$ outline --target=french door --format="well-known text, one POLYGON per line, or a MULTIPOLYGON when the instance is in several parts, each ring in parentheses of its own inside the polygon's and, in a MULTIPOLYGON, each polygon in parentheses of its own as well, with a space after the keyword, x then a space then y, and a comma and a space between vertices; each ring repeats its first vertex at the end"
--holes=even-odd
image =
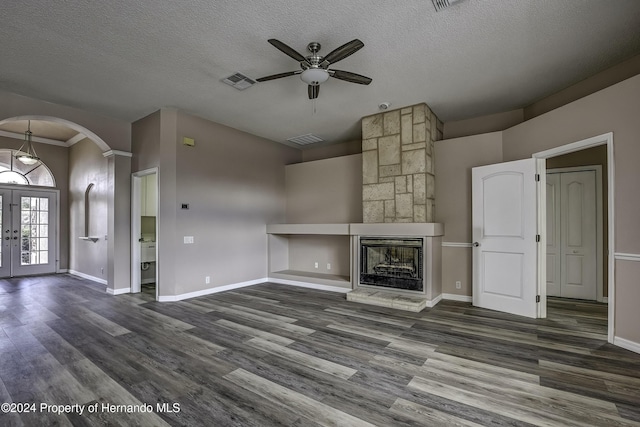
POLYGON ((57 249, 56 233, 57 221, 57 191, 0 188, 0 227, 2 238, 0 248, 0 277, 7 277, 56 273, 57 249))

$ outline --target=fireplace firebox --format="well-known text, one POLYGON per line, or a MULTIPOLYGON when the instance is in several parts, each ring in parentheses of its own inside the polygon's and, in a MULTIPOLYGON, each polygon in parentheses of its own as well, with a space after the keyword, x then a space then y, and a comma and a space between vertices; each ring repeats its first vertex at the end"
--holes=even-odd
POLYGON ((423 261, 423 238, 418 238, 360 237, 360 285, 374 286, 422 292, 424 288, 423 261))

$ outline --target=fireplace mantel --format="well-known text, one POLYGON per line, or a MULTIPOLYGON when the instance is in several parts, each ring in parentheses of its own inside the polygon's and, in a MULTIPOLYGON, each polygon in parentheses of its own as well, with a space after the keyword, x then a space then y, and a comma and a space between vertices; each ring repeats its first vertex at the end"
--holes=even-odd
POLYGON ((311 235, 340 235, 363 236, 371 235, 384 236, 426 236, 435 237, 444 235, 444 225, 441 223, 342 223, 338 224, 267 224, 267 234, 273 234, 292 235, 296 234, 311 235))

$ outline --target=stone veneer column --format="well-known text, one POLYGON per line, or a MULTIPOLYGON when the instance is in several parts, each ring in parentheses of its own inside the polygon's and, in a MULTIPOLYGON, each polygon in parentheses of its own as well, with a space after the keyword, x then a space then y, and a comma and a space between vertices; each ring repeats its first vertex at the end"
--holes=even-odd
POLYGON ((415 223, 434 222, 435 196, 435 183, 433 153, 434 141, 442 139, 442 124, 425 103, 364 117, 362 121, 363 191, 363 223, 402 222, 415 223))

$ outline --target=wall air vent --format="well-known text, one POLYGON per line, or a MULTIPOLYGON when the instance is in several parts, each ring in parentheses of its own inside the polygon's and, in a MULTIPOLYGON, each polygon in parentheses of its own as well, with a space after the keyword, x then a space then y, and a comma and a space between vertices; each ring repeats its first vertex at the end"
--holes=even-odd
POLYGON ((311 134, 306 134, 287 139, 287 141, 300 145, 306 145, 323 141, 321 138, 315 135, 311 134))
POLYGON ((256 81, 238 72, 228 77, 221 80, 224 81, 223 82, 239 90, 243 90, 256 84, 256 81))
POLYGON ((462 0, 432 0, 432 2, 437 12, 449 7, 450 6, 455 3, 456 3, 462 0))

